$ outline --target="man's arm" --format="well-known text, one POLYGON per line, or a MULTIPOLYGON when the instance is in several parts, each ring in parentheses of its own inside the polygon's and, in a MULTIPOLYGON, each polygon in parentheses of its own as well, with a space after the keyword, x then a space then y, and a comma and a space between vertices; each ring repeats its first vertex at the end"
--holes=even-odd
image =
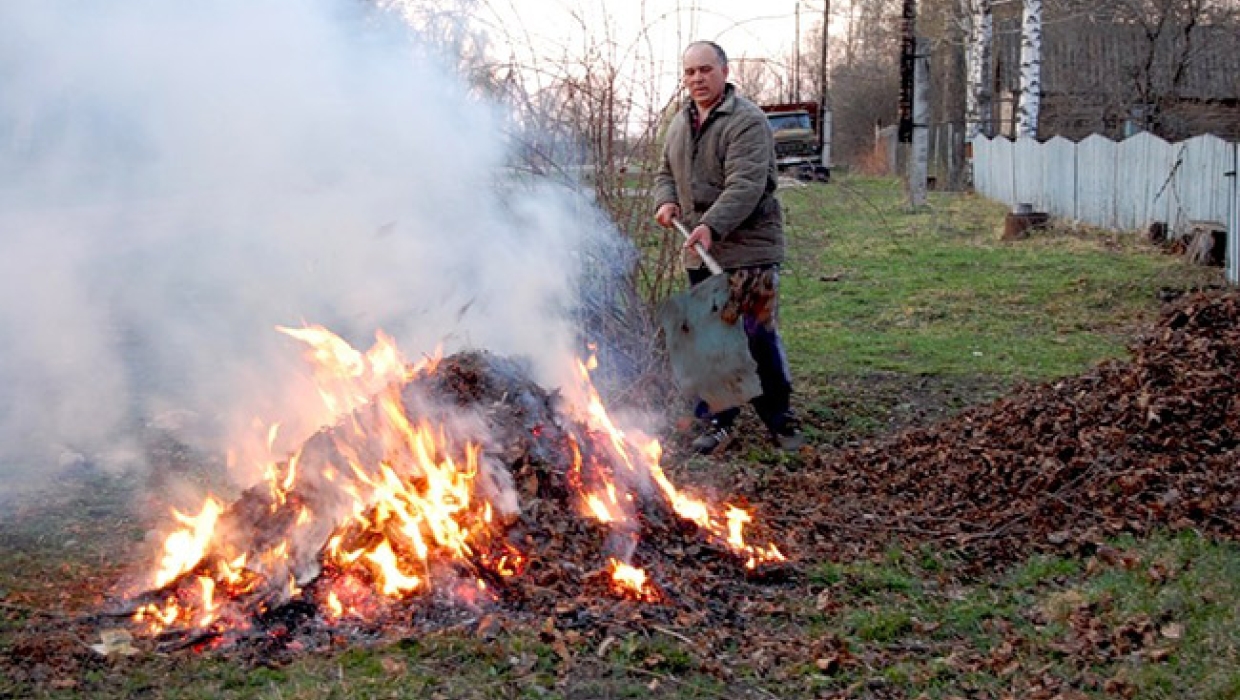
POLYGON ((677 115, 672 119, 665 136, 665 141, 662 149, 660 166, 655 175, 653 191, 653 196, 656 219, 664 227, 671 227, 671 219, 681 215, 677 185, 671 162, 670 154, 680 131, 682 124, 678 123, 684 117, 677 115))

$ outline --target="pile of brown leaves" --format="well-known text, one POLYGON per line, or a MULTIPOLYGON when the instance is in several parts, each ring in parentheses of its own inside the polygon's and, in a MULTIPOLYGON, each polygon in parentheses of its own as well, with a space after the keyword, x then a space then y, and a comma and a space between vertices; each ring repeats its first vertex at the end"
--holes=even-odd
POLYGON ((980 566, 1002 563, 1043 548, 1094 548, 1103 538, 1123 532, 1144 533, 1158 527, 1193 528, 1229 539, 1240 535, 1240 296, 1234 291, 1188 294, 1165 307, 1158 325, 1133 345, 1131 360, 1105 362, 1082 376, 1020 389, 990 405, 979 406, 929 428, 913 430, 851 449, 819 456, 813 468, 779 483, 768 509, 813 525, 801 535, 814 555, 838 557, 871 552, 895 542, 937 545, 964 553, 980 566))

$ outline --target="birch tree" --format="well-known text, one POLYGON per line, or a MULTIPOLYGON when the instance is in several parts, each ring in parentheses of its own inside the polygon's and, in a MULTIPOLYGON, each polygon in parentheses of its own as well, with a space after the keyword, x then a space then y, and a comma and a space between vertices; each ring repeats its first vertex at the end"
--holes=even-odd
POLYGON ((961 12, 966 24, 966 130, 965 141, 971 142, 981 135, 990 135, 993 112, 991 77, 993 37, 992 0, 961 0, 961 12))
POLYGON ((1022 33, 1020 63, 1020 100, 1018 110, 1018 136, 1023 137, 1036 138, 1041 94, 1042 4, 1042 0, 1023 0, 1022 33))

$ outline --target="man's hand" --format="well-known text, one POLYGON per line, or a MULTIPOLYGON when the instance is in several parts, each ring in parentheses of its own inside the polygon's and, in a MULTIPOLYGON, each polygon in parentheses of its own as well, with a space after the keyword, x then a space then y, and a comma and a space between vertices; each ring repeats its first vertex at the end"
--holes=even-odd
POLYGON ((666 228, 671 228, 673 224, 673 220, 680 217, 680 208, 676 203, 668 202, 661 205, 656 212, 656 221, 662 226, 666 228))
POLYGON ((709 251, 712 244, 712 240, 711 229, 706 224, 700 224, 694 228, 690 235, 686 240, 684 248, 693 249, 695 244, 700 243, 704 251, 709 251))

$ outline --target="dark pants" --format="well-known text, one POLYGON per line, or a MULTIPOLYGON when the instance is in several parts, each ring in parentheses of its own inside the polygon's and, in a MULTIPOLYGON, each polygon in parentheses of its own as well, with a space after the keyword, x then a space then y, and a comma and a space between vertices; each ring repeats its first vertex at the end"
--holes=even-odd
MULTIPOLYGON (((750 401, 760 419, 772 433, 784 433, 793 426, 794 418, 790 407, 791 379, 786 357, 777 328, 778 264, 728 271, 735 283, 737 274, 755 278, 760 275, 769 274, 770 289, 766 290, 769 298, 756 303, 744 299, 740 300, 741 318, 748 341, 750 353, 757 365, 757 371, 763 393, 750 401)), ((699 400, 694 412, 698 418, 712 420, 722 427, 731 427, 740 413, 740 406, 711 414, 706 403, 699 400)), ((690 285, 696 285, 712 276, 708 268, 687 269, 690 285)), ((741 290, 742 296, 749 293, 741 290)))

